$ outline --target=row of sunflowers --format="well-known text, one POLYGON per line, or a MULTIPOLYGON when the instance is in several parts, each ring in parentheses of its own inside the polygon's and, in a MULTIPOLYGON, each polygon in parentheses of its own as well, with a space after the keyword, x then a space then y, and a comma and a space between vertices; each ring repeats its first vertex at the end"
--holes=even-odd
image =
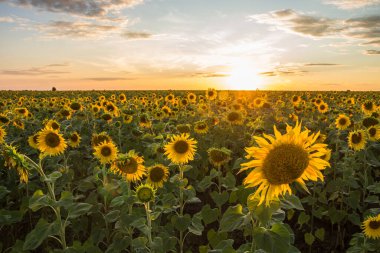
POLYGON ((253 252, 380 252, 380 93, 364 92, 218 91, 209 89, 205 91, 91 91, 76 92, 0 91, 0 232, 7 235, 0 240, 1 252, 253 252))

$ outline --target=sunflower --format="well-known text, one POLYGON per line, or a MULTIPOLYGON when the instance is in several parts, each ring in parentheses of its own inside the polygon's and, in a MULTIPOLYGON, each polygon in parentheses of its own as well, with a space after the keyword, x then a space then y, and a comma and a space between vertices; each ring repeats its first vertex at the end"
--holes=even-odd
POLYGON ((64 152, 67 146, 65 139, 62 136, 58 131, 48 127, 42 130, 38 133, 37 144, 38 142, 37 146, 40 151, 46 155, 53 156, 59 155, 64 152))
POLYGON ((167 167, 161 164, 156 164, 148 168, 148 170, 147 183, 157 188, 163 187, 163 183, 167 181, 169 175, 169 171, 167 167))
POLYGON ((109 142, 105 141, 94 147, 95 150, 94 155, 100 160, 101 164, 105 164, 109 163, 113 161, 117 158, 118 149, 117 148, 113 142, 109 142))
POLYGON ((364 130, 359 130, 355 131, 351 131, 349 134, 348 139, 349 147, 357 151, 364 149, 366 144, 366 134, 364 130))
POLYGON ((366 219, 362 224, 362 228, 365 236, 372 239, 376 239, 380 238, 380 215, 378 215, 374 217, 371 216, 366 219))
POLYGON ((9 119, 6 115, 0 113, 0 123, 5 125, 9 124, 10 120, 9 119))
POLYGON ((367 115, 371 115, 372 112, 376 111, 376 105, 371 101, 368 100, 366 101, 362 104, 362 111, 367 115))
POLYGON ((231 160, 231 150, 230 150, 226 148, 211 148, 207 150, 209 160, 212 165, 218 168, 227 163, 231 160))
POLYGON ((148 114, 144 113, 145 114, 141 114, 139 118, 139 126, 145 128, 150 128, 152 125, 152 123, 150 119, 149 118, 148 114))
POLYGON ((2 147, 2 157, 3 157, 5 161, 4 166, 9 168, 11 169, 15 169, 19 175, 20 182, 28 183, 29 170, 28 172, 29 165, 24 156, 17 151, 16 147, 6 144, 2 147))
POLYGON ((20 119, 15 119, 13 122, 13 126, 14 126, 19 129, 24 130, 25 128, 25 126, 24 122, 20 119))
POLYGON ((293 105, 298 105, 301 101, 302 100, 300 96, 295 95, 292 97, 292 101, 293 105))
POLYGON ((375 125, 377 126, 371 126, 371 127, 367 129, 368 135, 369 140, 373 141, 377 141, 380 140, 380 125, 375 125))
POLYGON ((28 137, 28 143, 32 148, 37 149, 38 149, 38 133, 35 134, 28 137))
POLYGON ((304 190, 308 191, 305 182, 307 180, 317 181, 319 179, 323 181, 324 177, 321 171, 331 164, 327 161, 320 158, 328 153, 327 144, 315 143, 320 132, 309 135, 309 130, 305 130, 301 132, 301 125, 297 122, 294 128, 288 125, 286 129, 286 132, 283 136, 274 125, 274 131, 275 137, 264 134, 263 137, 253 137, 259 146, 246 148, 247 155, 246 158, 255 158, 252 160, 242 164, 241 172, 250 168, 256 168, 248 174, 244 181, 246 187, 258 187, 255 193, 250 196, 250 199, 260 198, 259 205, 265 201, 265 205, 269 205, 272 200, 277 200, 279 196, 288 193, 292 193, 289 183, 296 182, 302 186, 304 190))
POLYGON ((155 197, 156 190, 150 185, 148 184, 142 184, 138 186, 135 191, 136 192, 136 196, 139 201, 143 203, 148 203, 152 201, 154 201, 155 197))
POLYGON ((133 149, 126 154, 119 154, 117 158, 112 164, 110 168, 110 169, 113 173, 121 175, 124 178, 129 182, 136 182, 141 180, 144 175, 146 175, 146 169, 144 165, 143 166, 144 158, 137 155, 133 149))
POLYGON ((196 98, 197 98, 195 94, 191 92, 187 94, 187 99, 188 99, 190 103, 195 103, 196 102, 196 98))
POLYGON ((15 108, 15 110, 16 114, 17 114, 22 117, 28 117, 26 116, 30 113, 29 112, 27 108, 15 108))
POLYGON ((217 91, 215 89, 211 88, 209 88, 206 92, 206 98, 211 101, 211 100, 215 100, 217 97, 217 91))
POLYGON ((318 105, 318 110, 319 112, 324 114, 325 113, 328 111, 328 104, 323 102, 318 105))
POLYGON ((203 134, 207 133, 209 129, 207 123, 203 121, 200 121, 196 122, 194 126, 194 130, 196 133, 203 134))
POLYGON ((351 124, 351 122, 348 116, 344 115, 345 114, 340 114, 337 119, 336 118, 335 124, 337 128, 338 129, 340 130, 344 130, 348 128, 351 124))
POLYGON ((92 146, 95 147, 99 145, 104 142, 112 142, 112 139, 111 138, 107 133, 103 132, 99 134, 93 134, 92 139, 92 146))
POLYGON ((196 150, 196 143, 198 142, 191 138, 189 138, 189 134, 185 133, 184 134, 178 135, 174 135, 169 143, 165 145, 164 150, 165 148, 165 154, 173 163, 178 164, 184 164, 194 159, 194 154, 196 150))
POLYGON ((54 120, 48 120, 45 125, 45 127, 52 128, 54 130, 58 130, 58 131, 60 130, 60 126, 58 122, 54 120))
POLYGON ((176 127, 177 131, 179 131, 181 133, 190 133, 191 130, 190 125, 191 124, 178 124, 176 127))
POLYGON ((243 114, 239 111, 230 111, 226 116, 226 120, 232 124, 237 125, 242 125, 244 121, 244 119, 243 114))
POLYGON ((2 126, 0 126, 0 144, 4 143, 4 139, 6 135, 6 132, 2 126))
POLYGON ((126 124, 130 124, 133 120, 133 115, 126 114, 124 115, 123 116, 123 122, 126 124))
POLYGON ((76 132, 73 132, 68 139, 69 143, 68 143, 70 147, 74 148, 79 147, 79 146, 81 139, 80 135, 76 132))

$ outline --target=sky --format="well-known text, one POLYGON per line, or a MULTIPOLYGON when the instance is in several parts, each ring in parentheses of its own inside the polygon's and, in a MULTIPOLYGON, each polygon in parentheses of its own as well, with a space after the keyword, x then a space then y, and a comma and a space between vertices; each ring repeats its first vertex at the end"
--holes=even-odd
POLYGON ((210 88, 244 90, 380 90, 380 0, 185 0, 0 0, 0 90, 50 90, 53 86, 60 90, 165 90, 169 89, 196 90, 210 88))

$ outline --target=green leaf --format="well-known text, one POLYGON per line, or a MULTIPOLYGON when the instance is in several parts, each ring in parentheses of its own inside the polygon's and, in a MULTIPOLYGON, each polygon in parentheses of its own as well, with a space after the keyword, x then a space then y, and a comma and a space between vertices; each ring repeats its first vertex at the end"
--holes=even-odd
POLYGON ((110 204, 110 206, 111 208, 118 207, 124 204, 125 201, 125 197, 123 196, 120 196, 113 198, 110 204))
POLYGON ((342 210, 338 210, 334 207, 331 207, 328 211, 328 216, 329 216, 331 221, 333 224, 341 222, 347 215, 347 213, 346 212, 342 210))
POLYGON ((45 182, 48 182, 55 183, 57 179, 59 179, 62 175, 62 173, 58 171, 55 171, 53 172, 47 176, 47 179, 46 177, 45 182))
POLYGON ((227 239, 229 240, 224 240, 219 242, 214 248, 215 250, 219 250, 223 253, 234 253, 236 252, 233 248, 232 246, 234 242, 234 240, 232 239, 227 239))
POLYGON ((269 253, 273 252, 273 246, 274 242, 273 239, 266 229, 262 227, 255 227, 253 233, 253 237, 257 248, 264 250, 264 251, 269 253))
POLYGON ((222 220, 221 218, 219 230, 221 232, 228 232, 232 231, 241 227, 244 222, 244 218, 245 216, 242 212, 242 207, 239 203, 238 205, 231 207, 229 207, 223 215, 222 220))
POLYGON ((204 229, 204 226, 202 224, 202 216, 200 212, 196 214, 195 214, 192 219, 191 224, 189 227, 189 231, 194 234, 200 236, 201 236, 204 229))
POLYGON ((15 210, 11 210, 1 209, 0 212, 0 225, 8 225, 19 222, 21 221, 23 217, 23 213, 21 211, 15 210))
POLYGON ((136 249, 141 249, 145 248, 146 245, 148 241, 149 240, 145 237, 139 237, 132 240, 132 247, 136 249))
POLYGON ((0 199, 4 199, 5 196, 9 193, 11 192, 8 190, 7 189, 5 186, 0 186, 0 199))
POLYGON ((281 208, 286 209, 286 210, 291 209, 304 210, 304 209, 300 200, 296 195, 290 195, 288 194, 281 198, 281 208))
POLYGON ((113 210, 106 214, 105 219, 108 223, 114 222, 118 219, 120 215, 120 211, 118 210, 113 210))
POLYGON ((236 179, 234 175, 230 172, 227 172, 226 176, 223 178, 222 178, 221 182, 223 186, 224 186, 228 189, 234 189, 236 184, 236 179))
POLYGON ((33 195, 29 200, 29 208, 33 210, 31 211, 36 211, 43 207, 50 206, 54 206, 54 201, 48 196, 43 193, 42 190, 36 190, 33 195))
POLYGON ((254 199, 253 199, 249 197, 247 203, 248 207, 255 218, 259 220, 261 224, 266 225, 271 219, 273 214, 278 210, 279 210, 280 204, 278 201, 272 201, 268 207, 264 203, 258 206, 259 200, 258 198, 254 199))
POLYGON ((304 239, 307 245, 312 245, 314 243, 315 239, 314 235, 310 233, 305 233, 304 235, 304 239))
POLYGON ((203 207, 201 211, 202 219, 205 224, 206 225, 211 223, 217 220, 218 218, 218 210, 217 208, 211 209, 209 204, 208 204, 204 206, 203 207))
POLYGON ((212 182, 212 178, 209 176, 205 176, 197 185, 197 189, 199 192, 203 192, 211 186, 212 182))
POLYGON ((172 216, 171 221, 175 228, 178 230, 183 232, 184 231, 188 228, 192 220, 191 221, 191 216, 188 214, 183 215, 185 216, 178 216, 176 215, 172 216))
POLYGON ((207 237, 208 241, 212 247, 215 247, 220 241, 225 240, 226 240, 228 235, 227 234, 226 232, 217 232, 213 229, 210 229, 207 233, 207 237))
POLYGON ((76 203, 72 205, 68 208, 68 218, 69 218, 73 219, 85 214, 92 208, 92 205, 87 203, 76 203))
POLYGON ((59 228, 58 224, 56 222, 52 223, 49 223, 42 218, 41 218, 36 225, 36 227, 26 236, 25 241, 23 246, 23 250, 33 250, 37 248, 49 235, 54 235, 58 232, 59 228))
POLYGON ((301 212, 299 216, 298 215, 298 219, 297 223, 302 227, 302 225, 306 223, 310 220, 310 216, 305 213, 306 212, 301 212))
POLYGON ((217 206, 221 206, 227 202, 229 198, 229 195, 227 191, 225 191, 221 193, 219 193, 215 191, 211 192, 211 197, 217 206))
POLYGON ((67 191, 63 191, 61 194, 61 196, 58 202, 57 202, 59 206, 65 207, 66 209, 70 207, 69 206, 73 204, 73 196, 71 192, 67 191))
POLYGON ((289 231, 284 224, 280 223, 275 223, 270 230, 268 230, 262 227, 255 227, 253 232, 253 236, 256 244, 259 249, 262 249, 269 253, 269 252, 278 253, 287 253, 290 248, 290 241, 291 237, 289 231))
POLYGON ((324 228, 320 228, 315 231, 315 235, 320 241, 324 241, 325 234, 325 230, 324 228))

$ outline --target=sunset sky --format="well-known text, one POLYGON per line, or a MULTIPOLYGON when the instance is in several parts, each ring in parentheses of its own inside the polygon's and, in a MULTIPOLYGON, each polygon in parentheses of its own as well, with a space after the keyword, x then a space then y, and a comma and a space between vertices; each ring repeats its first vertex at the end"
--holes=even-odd
POLYGON ((58 90, 91 89, 205 89, 210 87, 221 89, 333 90, 380 90, 380 0, 186 0, 15 0, 0 0, 0 89, 29 89, 48 90, 55 86, 58 90))

